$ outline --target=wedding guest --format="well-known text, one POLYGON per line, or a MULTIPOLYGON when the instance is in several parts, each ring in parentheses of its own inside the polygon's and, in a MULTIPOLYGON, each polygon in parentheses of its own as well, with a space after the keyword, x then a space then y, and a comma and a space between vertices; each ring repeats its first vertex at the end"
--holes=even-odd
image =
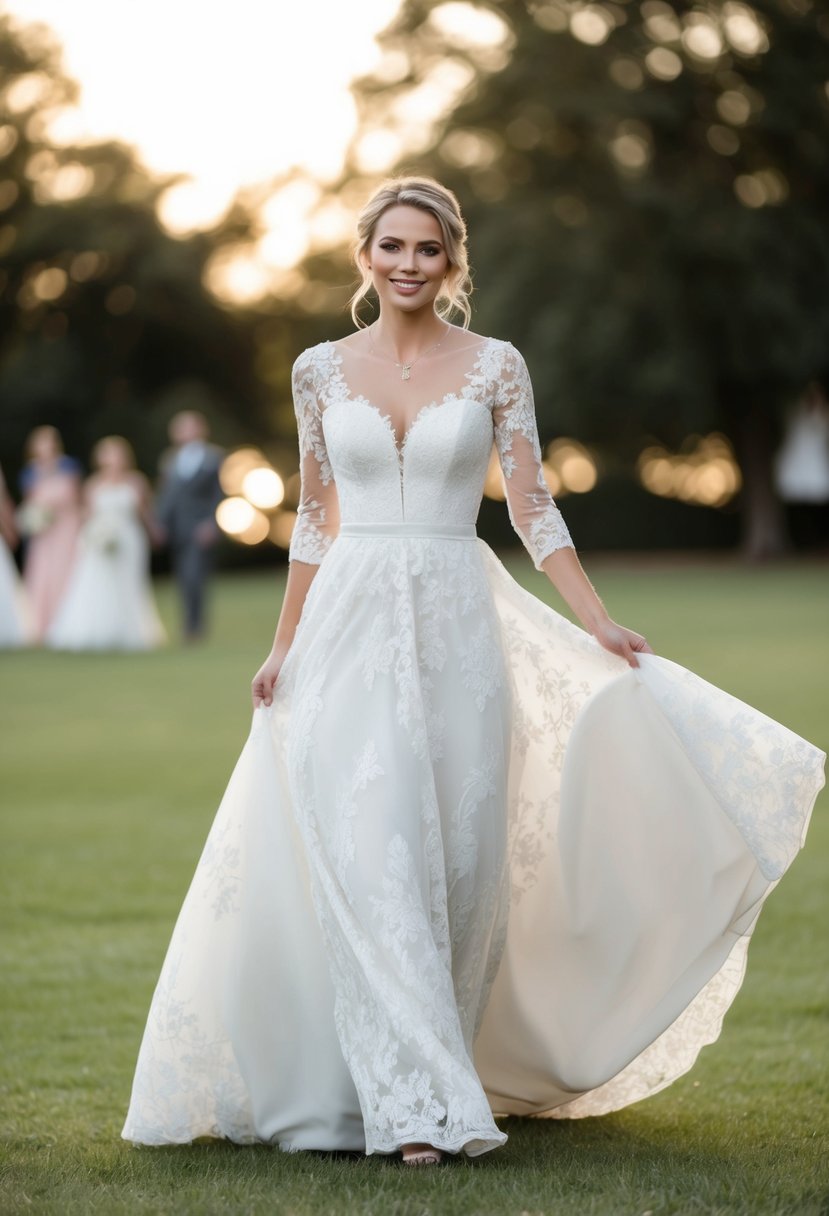
POLYGON ((108 436, 97 443, 91 456, 95 471, 84 486, 84 523, 81 531, 78 557, 64 598, 46 636, 47 645, 69 650, 140 650, 158 646, 166 637, 156 609, 149 573, 149 543, 158 539, 152 512, 150 484, 136 468, 132 446, 121 436, 108 436))
POLYGON ((162 457, 161 479, 156 511, 158 521, 170 550, 182 605, 183 633, 186 641, 195 641, 203 636, 205 629, 205 599, 207 582, 212 569, 214 551, 219 532, 215 519, 215 509, 224 496, 218 478, 224 452, 209 441, 209 428, 206 418, 199 411, 187 410, 176 414, 169 424, 169 436, 174 448, 162 457))
POLYGON ((27 637, 27 617, 21 581, 11 552, 18 547, 19 541, 13 501, 8 493, 3 473, 0 468, 0 648, 14 648, 25 644, 27 637))
POLYGON ((783 441, 775 456, 774 467, 775 487, 786 508, 795 541, 823 550, 829 543, 829 401, 824 384, 813 379, 787 417, 783 441))
POLYGON ((76 553, 76 543, 81 520, 80 508, 81 470, 79 462, 64 453, 61 436, 54 426, 39 426, 31 432, 26 445, 27 462, 20 479, 23 502, 17 516, 19 529, 25 539, 24 564, 24 580, 32 615, 33 641, 42 641, 57 609, 68 583, 76 553))

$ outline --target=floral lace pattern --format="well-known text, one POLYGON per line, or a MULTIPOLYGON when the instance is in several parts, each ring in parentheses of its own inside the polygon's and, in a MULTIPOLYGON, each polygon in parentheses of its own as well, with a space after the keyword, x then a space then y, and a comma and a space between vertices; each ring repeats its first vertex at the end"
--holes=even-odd
POLYGON ((451 505, 453 520, 475 523, 493 439, 500 457, 510 521, 538 570, 549 553, 574 545, 560 511, 552 499, 544 477, 531 383, 524 359, 510 343, 489 339, 483 342, 462 387, 420 407, 399 443, 390 417, 365 395, 351 393, 342 366, 342 360, 333 343, 322 343, 303 352, 293 367, 293 391, 299 438, 301 489, 298 516, 289 552, 290 558, 319 565, 337 534, 339 520, 435 518, 435 495, 417 493, 416 472, 426 447, 436 481, 438 469, 445 489, 439 508, 441 517, 451 505), (455 454, 463 458, 449 464, 441 427, 452 414, 451 406, 481 406, 468 412, 469 444, 455 454), (348 425, 333 429, 329 440, 326 430, 328 412, 347 414, 348 425), (359 436, 359 447, 378 456, 369 469, 354 449, 359 436), (415 477, 406 477, 409 459, 415 460, 415 477), (374 454, 379 438, 386 450, 374 454), (407 482, 414 482, 412 494, 407 493, 407 482), (483 431, 484 418, 489 418, 488 431, 483 431), (452 502, 446 502, 450 481, 452 502))
POLYGON ((489 592, 474 540, 364 540, 341 536, 326 558, 326 572, 350 591, 314 628, 313 645, 298 637, 279 676, 280 695, 304 710, 291 716, 287 738, 292 799, 310 862, 317 912, 327 945, 336 994, 335 1021, 344 1056, 359 1095, 368 1151, 391 1152, 408 1138, 475 1152, 503 1141, 471 1062, 472 1038, 500 957, 506 913, 505 844, 500 812, 506 794, 504 752, 509 730, 508 701, 495 696, 507 679, 489 592), (376 725, 354 753, 329 737, 332 719, 347 706, 350 719, 376 725), (321 693, 337 669, 352 673, 335 702, 321 693), (351 657, 348 669, 341 667, 345 650, 351 657))

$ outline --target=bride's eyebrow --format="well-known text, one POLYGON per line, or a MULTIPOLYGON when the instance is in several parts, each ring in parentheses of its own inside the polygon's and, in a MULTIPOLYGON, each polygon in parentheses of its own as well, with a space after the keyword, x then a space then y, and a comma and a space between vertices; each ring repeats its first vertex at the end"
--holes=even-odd
MULTIPOLYGON (((436 238, 431 238, 418 241, 417 245, 433 245, 443 247, 442 242, 436 238)), ((406 242, 401 238, 388 234, 384 234, 377 239, 380 240, 390 240, 403 245, 406 242)))

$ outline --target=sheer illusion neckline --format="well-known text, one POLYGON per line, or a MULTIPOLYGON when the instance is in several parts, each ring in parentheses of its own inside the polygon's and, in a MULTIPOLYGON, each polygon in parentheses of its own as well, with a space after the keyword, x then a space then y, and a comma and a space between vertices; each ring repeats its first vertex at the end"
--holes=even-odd
MULTIPOLYGON (((401 438, 391 415, 378 404, 363 394, 357 394, 352 391, 343 369, 343 354, 331 340, 326 343, 336 368, 331 377, 336 379, 339 391, 336 400, 361 404, 377 414, 388 430, 399 459, 402 460, 410 436, 422 417, 453 402, 463 400, 478 401, 472 394, 472 387, 463 386, 419 406, 405 426, 401 438)), ((485 337, 473 349, 475 357, 463 378, 468 382, 479 373, 485 349, 497 340, 491 337, 485 337)))

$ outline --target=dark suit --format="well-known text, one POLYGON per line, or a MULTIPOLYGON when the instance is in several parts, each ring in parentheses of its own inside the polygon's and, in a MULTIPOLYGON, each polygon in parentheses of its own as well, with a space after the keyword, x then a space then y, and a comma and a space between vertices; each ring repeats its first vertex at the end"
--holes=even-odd
POLYGON ((179 452, 175 450, 166 453, 161 463, 161 479, 156 507, 158 520, 168 537, 174 570, 179 586, 184 612, 184 631, 186 636, 198 636, 204 629, 204 607, 206 583, 212 568, 214 544, 200 542, 196 535, 200 525, 214 520, 216 507, 224 496, 218 476, 224 454, 217 446, 205 443, 198 465, 185 476, 178 469, 179 452))

